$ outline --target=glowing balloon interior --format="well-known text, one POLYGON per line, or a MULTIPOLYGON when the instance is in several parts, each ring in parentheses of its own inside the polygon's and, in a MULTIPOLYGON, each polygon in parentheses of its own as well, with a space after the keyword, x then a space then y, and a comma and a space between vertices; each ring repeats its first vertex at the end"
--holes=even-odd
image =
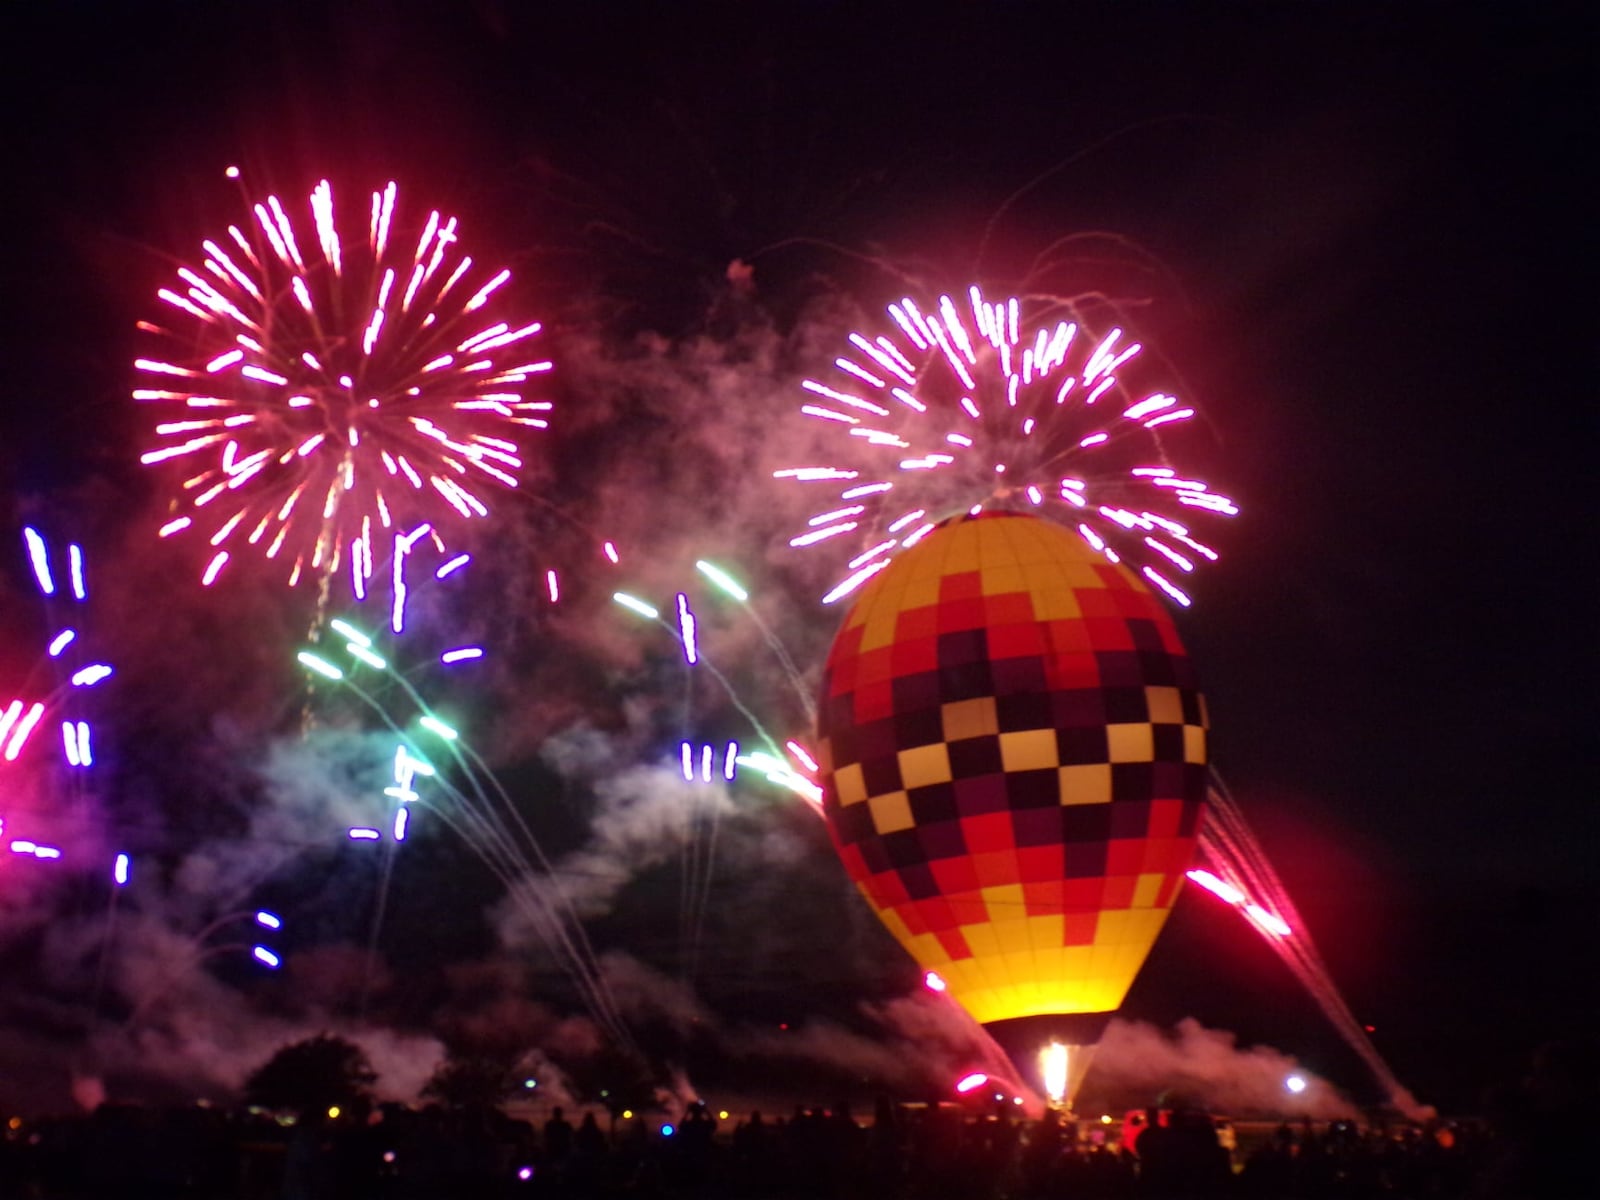
MULTIPOLYGON (((824 812, 848 873, 897 939, 979 1022, 1029 1026, 1031 1071, 1044 1033, 1074 1044, 1092 1043, 1120 1003, 1168 915, 1193 859, 1206 783, 1206 711, 1188 658, 1166 609, 1131 571, 1108 562, 1071 532, 1031 516, 989 513, 944 524, 866 585, 832 646, 823 681, 819 730, 825 782, 824 812)), ((990 1025, 1004 1045, 1006 1029, 990 1025)))

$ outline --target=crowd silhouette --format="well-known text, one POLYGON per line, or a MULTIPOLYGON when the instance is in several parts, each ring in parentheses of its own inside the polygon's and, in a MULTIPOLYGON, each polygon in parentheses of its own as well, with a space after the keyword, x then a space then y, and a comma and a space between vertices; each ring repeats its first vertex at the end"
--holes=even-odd
POLYGON ((1007 1104, 985 1113, 952 1104, 899 1104, 880 1098, 871 1114, 856 1115, 847 1104, 798 1108, 779 1118, 753 1111, 729 1122, 695 1102, 677 1123, 587 1111, 573 1118, 557 1106, 540 1122, 511 1118, 497 1109, 352 1105, 288 1120, 265 1113, 196 1106, 164 1110, 107 1104, 84 1116, 34 1121, 12 1118, 0 1131, 0 1200, 494 1200, 523 1197, 556 1200, 1108 1200, 1568 1200, 1599 1193, 1583 1136, 1595 1054, 1543 1051, 1524 1082, 1490 1095, 1482 1119, 1421 1124, 1385 1121, 1260 1123, 1219 1138, 1218 1121, 1196 1101, 1168 1098, 1142 1126, 1076 1122, 1054 1111, 1028 1121, 1007 1104))

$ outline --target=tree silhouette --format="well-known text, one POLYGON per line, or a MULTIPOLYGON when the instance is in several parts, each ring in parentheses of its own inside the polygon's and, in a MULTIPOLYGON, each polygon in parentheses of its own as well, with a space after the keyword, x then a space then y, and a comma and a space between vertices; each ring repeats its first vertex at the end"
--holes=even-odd
POLYGON ((249 1076, 245 1084, 246 1101, 265 1108, 305 1113, 319 1112, 335 1105, 349 1105, 368 1098, 376 1075, 365 1052, 358 1045, 334 1035, 322 1034, 282 1047, 249 1076))
POLYGON ((449 1059, 440 1065, 423 1088, 423 1096, 438 1101, 448 1108, 464 1110, 484 1110, 497 1108, 513 1094, 522 1090, 521 1082, 523 1075, 516 1064, 490 1057, 474 1056, 449 1059))

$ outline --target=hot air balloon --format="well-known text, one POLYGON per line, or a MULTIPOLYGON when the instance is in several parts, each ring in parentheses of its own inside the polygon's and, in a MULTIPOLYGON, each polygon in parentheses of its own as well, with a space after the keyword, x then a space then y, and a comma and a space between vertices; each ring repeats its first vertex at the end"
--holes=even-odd
MULTIPOLYGON (((1008 1052, 1022 1077, 1039 1083, 1038 1054, 1052 1042, 1091 1048, 1115 1012, 1159 933, 1193 860, 1206 784, 1206 709, 1189 660, 1165 607, 1132 572, 1095 552, 1073 532, 1031 516, 988 512, 946 522, 866 584, 832 645, 822 683, 819 725, 825 813, 835 847, 849 875, 895 937, 1008 1052)), ((1088 1053, 1073 1053, 1067 1099, 1087 1067, 1088 1053)))

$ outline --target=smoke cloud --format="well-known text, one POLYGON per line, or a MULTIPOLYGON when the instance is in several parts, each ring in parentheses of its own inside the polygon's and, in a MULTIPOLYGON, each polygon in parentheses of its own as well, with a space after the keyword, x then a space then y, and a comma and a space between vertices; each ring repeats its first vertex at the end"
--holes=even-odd
POLYGON ((1292 1057, 1267 1046, 1240 1047, 1233 1033, 1207 1028, 1194 1018, 1186 1018, 1168 1032, 1143 1022, 1115 1019, 1110 1023, 1090 1066, 1093 1089, 1143 1096, 1146 1103, 1154 1104, 1163 1092, 1182 1090, 1216 1113, 1238 1116, 1308 1116, 1320 1120, 1357 1118, 1360 1112, 1336 1087, 1301 1067, 1292 1057), (1286 1082, 1292 1075, 1301 1078, 1306 1086, 1299 1094, 1289 1091, 1286 1082))

